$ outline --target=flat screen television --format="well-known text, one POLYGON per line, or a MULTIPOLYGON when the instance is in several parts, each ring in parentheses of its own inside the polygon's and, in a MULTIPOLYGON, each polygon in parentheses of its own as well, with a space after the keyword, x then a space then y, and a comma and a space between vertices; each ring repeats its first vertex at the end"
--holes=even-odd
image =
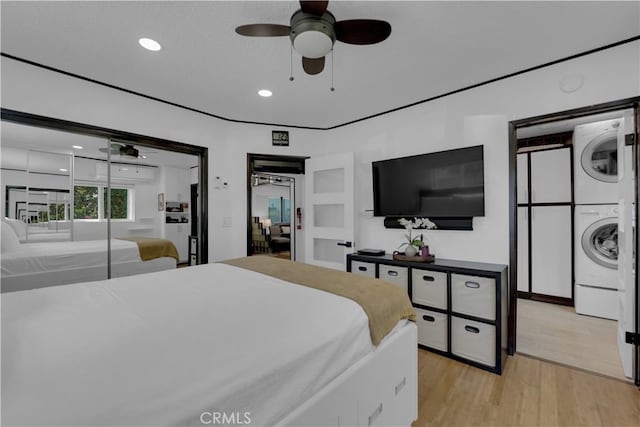
POLYGON ((484 216, 484 186, 483 145, 464 148, 372 162, 373 182, 374 216, 404 216, 454 218, 465 218, 484 216))

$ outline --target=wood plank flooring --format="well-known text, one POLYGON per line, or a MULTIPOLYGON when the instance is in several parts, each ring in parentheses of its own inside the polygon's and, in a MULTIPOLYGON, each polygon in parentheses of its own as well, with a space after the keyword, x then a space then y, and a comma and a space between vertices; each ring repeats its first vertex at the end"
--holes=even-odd
POLYGON ((520 355, 508 358, 505 368, 501 376, 422 350, 418 350, 419 417, 412 427, 435 426, 586 426, 637 427, 640 423, 640 391, 632 384, 520 355))
POLYGON ((617 322, 610 320, 575 314, 575 308, 523 299, 518 299, 517 352, 611 376, 615 378, 625 379, 617 346, 617 322))

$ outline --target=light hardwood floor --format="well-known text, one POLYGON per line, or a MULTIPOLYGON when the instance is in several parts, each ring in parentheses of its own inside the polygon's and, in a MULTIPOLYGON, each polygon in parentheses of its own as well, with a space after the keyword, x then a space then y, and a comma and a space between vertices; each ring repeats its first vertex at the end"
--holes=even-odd
POLYGON ((631 384, 521 355, 508 358, 501 376, 422 350, 418 350, 419 417, 412 427, 435 426, 587 426, 636 427, 640 424, 640 391, 631 384))
POLYGON ((625 379, 617 346, 617 322, 610 320, 575 314, 575 308, 523 299, 518 299, 517 346, 517 352, 580 368, 621 379, 625 379))

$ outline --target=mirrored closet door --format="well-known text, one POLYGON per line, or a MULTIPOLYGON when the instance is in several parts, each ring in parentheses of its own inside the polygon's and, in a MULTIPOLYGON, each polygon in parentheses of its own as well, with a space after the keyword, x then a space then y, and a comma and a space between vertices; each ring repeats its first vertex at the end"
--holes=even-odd
POLYGON ((3 109, 1 158, 2 184, 2 292, 25 290, 161 271, 206 262, 206 215, 201 214, 206 203, 206 184, 201 182, 206 171, 200 171, 207 149, 132 135, 130 140, 118 136, 128 134, 77 124, 59 123, 54 119, 40 120, 28 116, 26 121, 8 120, 3 109))

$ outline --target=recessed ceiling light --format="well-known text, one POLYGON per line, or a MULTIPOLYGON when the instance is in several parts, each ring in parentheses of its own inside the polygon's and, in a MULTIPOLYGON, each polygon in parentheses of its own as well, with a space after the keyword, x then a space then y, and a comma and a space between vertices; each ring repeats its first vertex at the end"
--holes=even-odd
POLYGON ((151 51, 158 51, 162 49, 161 45, 156 41, 148 38, 143 38, 139 39, 139 44, 144 48, 151 51))
POLYGON ((83 146, 75 145, 73 145, 72 148, 77 149, 83 149, 83 146))
POLYGON ((60 168, 59 171, 64 172, 68 172, 68 169, 62 168, 60 168))
POLYGON ((263 90, 258 91, 258 94, 263 97, 268 97, 272 96, 272 92, 271 91, 266 89, 261 89, 263 90))

